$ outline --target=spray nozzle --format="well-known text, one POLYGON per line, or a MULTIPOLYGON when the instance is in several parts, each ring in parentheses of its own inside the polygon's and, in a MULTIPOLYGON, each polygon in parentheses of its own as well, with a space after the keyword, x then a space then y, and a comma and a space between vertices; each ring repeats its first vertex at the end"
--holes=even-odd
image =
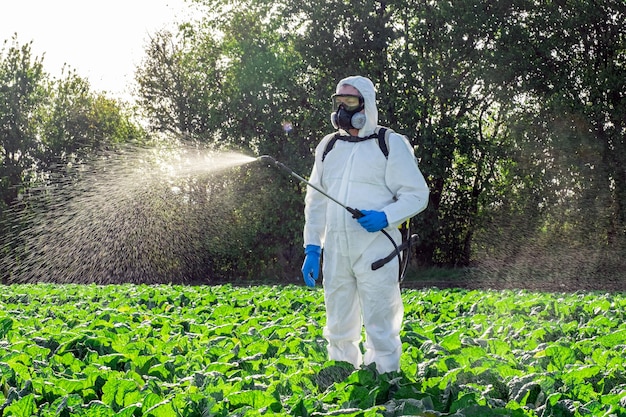
POLYGON ((305 181, 306 182, 303 178, 299 177, 296 173, 282 163, 278 161, 274 158, 268 155, 263 155, 259 157, 258 156, 257 160, 263 163, 267 163, 268 165, 272 165, 277 167, 281 169, 291 175, 297 178, 301 181, 305 181))
POLYGON ((273 164, 275 165, 277 161, 272 157, 268 155, 262 155, 257 158, 257 160, 264 163, 273 164))

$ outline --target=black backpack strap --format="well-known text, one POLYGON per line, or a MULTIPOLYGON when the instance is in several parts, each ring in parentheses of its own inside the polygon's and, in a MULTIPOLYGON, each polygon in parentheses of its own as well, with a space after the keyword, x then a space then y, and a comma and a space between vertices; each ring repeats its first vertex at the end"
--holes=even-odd
POLYGON ((323 162, 326 156, 333 148, 336 142, 339 139, 340 135, 338 131, 328 142, 324 151, 322 155, 322 160, 323 162))
POLYGON ((384 127, 380 127, 378 131, 378 138, 379 146, 385 157, 386 158, 388 158, 389 152, 388 146, 387 143, 386 133, 388 129, 384 127))
POLYGON ((378 138, 378 143, 382 153, 384 154, 385 158, 388 158, 389 150, 388 145, 389 135, 393 130, 383 127, 379 127, 377 134, 373 134, 367 137, 362 138, 354 136, 348 136, 342 135, 338 132, 329 140, 322 155, 322 160, 323 162, 326 156, 333 148, 337 140, 344 140, 350 142, 359 142, 370 139, 374 138, 378 138))

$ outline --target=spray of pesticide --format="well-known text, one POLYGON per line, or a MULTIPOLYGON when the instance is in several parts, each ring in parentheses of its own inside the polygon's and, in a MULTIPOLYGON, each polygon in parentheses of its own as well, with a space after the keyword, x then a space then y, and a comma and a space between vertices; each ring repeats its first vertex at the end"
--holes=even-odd
POLYGON ((238 203, 236 188, 239 182, 231 169, 257 160, 253 157, 234 152, 219 152, 194 146, 174 144, 160 147, 130 147, 101 155, 56 175, 37 188, 31 187, 21 201, 5 214, 9 225, 5 230, 20 231, 0 236, 0 249, 6 249, 0 259, 0 271, 8 283, 30 283, 37 282, 114 284, 123 282, 140 283, 160 283, 193 281, 209 277, 211 272, 207 248, 220 242, 214 237, 232 233, 233 226, 223 221, 238 203))

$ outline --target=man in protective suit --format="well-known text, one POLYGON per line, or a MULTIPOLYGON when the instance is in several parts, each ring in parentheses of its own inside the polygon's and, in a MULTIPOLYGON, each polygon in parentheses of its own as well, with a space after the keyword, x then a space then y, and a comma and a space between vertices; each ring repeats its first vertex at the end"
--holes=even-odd
POLYGON ((384 229, 399 246, 401 237, 398 226, 427 207, 429 191, 423 176, 418 167, 413 150, 405 137, 393 132, 388 137, 388 155, 383 154, 378 139, 378 115, 374 85, 367 77, 353 76, 340 81, 333 96, 333 111, 330 121, 339 132, 326 135, 316 148, 314 164, 309 181, 335 199, 359 210, 364 215, 357 219, 342 206, 333 202, 312 187, 308 187, 305 202, 305 219, 304 234, 305 258, 302 271, 306 285, 313 286, 319 275, 321 252, 323 247, 322 272, 327 322, 323 332, 328 344, 329 359, 350 362, 357 368, 364 364, 375 363, 380 374, 400 370, 401 343, 399 334, 401 329, 404 309, 398 282, 399 261, 397 257, 377 270, 372 270, 372 263, 388 255, 394 248, 388 237, 379 231, 384 229), (366 333, 364 358, 359 347, 363 325, 366 333), (327 143, 336 138, 330 151, 327 143))

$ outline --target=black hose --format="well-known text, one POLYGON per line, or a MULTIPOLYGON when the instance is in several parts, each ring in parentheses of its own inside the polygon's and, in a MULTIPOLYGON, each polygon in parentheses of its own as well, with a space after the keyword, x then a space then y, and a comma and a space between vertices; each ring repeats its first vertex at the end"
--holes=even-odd
POLYGON ((396 245, 387 232, 382 230, 394 245, 394 251, 385 257, 373 262, 371 266, 372 270, 375 270, 379 269, 397 256, 399 261, 399 282, 402 282, 407 269, 410 256, 410 249, 417 241, 419 235, 414 234, 400 245, 396 245), (403 260, 400 254, 405 251, 408 252, 403 260))

